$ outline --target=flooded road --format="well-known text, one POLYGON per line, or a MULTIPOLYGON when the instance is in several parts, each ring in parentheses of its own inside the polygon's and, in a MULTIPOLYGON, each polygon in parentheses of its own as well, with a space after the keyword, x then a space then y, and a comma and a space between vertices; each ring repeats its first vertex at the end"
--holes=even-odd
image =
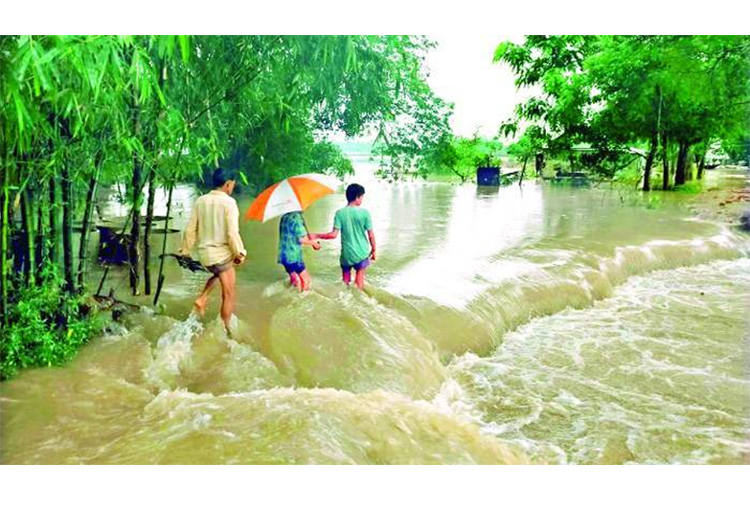
MULTIPOLYGON (((344 288, 339 279, 338 241, 327 242, 320 252, 304 251, 314 290, 301 296, 288 287, 283 269, 275 263, 278 223, 240 223, 249 259, 238 271, 237 332, 227 339, 218 320, 219 296, 213 298, 203 321, 190 314, 193 301, 207 275, 185 271, 169 262, 161 314, 144 309, 115 330, 89 344, 74 361, 61 368, 26 371, 1 386, 0 458, 6 463, 747 463, 750 456, 750 240, 724 224, 698 219, 685 208, 689 195, 671 194, 650 197, 609 188, 576 189, 529 182, 488 192, 475 187, 432 183, 377 183, 366 163, 359 163, 357 180, 367 188, 364 204, 372 213, 380 259, 369 269, 367 293, 344 288)), ((305 215, 311 232, 328 232, 344 196, 337 193, 314 205, 305 215)), ((188 187, 177 192, 175 228, 183 228, 196 193, 188 187)), ((747 186, 746 172, 715 173, 709 183, 747 186)), ((107 288, 127 285, 125 270, 113 272, 107 288)), ((123 210, 112 200, 103 211, 114 216, 123 210)), ((171 234, 167 250, 176 251, 180 234, 171 234)), ((243 212, 250 199, 238 198, 243 212)))

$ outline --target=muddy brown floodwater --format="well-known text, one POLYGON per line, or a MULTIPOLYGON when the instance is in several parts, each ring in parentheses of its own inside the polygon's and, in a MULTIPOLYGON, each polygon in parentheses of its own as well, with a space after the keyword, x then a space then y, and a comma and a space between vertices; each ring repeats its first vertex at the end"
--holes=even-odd
MULTIPOLYGON (((745 463, 749 456, 750 240, 723 221, 688 211, 689 195, 656 193, 646 205, 642 195, 605 188, 582 189, 554 187, 533 182, 485 193, 472 186, 420 183, 392 185, 375 182, 363 161, 356 178, 368 188, 364 205, 372 212, 381 257, 370 269, 367 293, 343 288, 338 278, 338 242, 326 243, 320 252, 304 251, 315 287, 302 296, 287 288, 283 271, 275 262, 278 221, 240 225, 250 258, 238 272, 237 331, 228 339, 218 321, 218 295, 203 320, 190 315, 191 303, 207 277, 168 264, 162 314, 145 309, 105 336, 94 340, 64 367, 26 371, 1 386, 0 458, 6 463, 745 463)), ((312 231, 328 231, 344 196, 336 194, 316 204, 305 216, 312 231)), ((709 184, 747 188, 747 171, 708 172, 709 184)), ((183 228, 195 193, 188 188, 178 190, 175 227, 183 228)), ((123 291, 125 271, 115 271, 110 283, 123 291)), ((115 216, 123 210, 112 200, 103 211, 115 216)), ((180 236, 172 234, 168 249, 176 250, 180 236)))

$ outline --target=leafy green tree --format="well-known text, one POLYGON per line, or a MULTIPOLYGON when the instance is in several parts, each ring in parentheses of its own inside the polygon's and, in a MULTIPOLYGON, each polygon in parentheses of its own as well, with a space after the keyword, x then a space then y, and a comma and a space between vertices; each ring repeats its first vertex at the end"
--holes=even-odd
POLYGON ((650 189, 651 174, 657 157, 663 157, 663 189, 670 186, 669 156, 676 155, 675 185, 680 185, 691 177, 690 152, 698 162, 698 177, 708 148, 714 141, 728 143, 748 132, 750 59, 746 58, 750 47, 750 38, 743 36, 530 36, 521 44, 501 43, 497 50, 496 60, 509 65, 516 74, 518 86, 536 86, 541 93, 518 106, 514 119, 504 125, 503 133, 516 133, 520 124, 533 125, 545 140, 545 152, 575 160, 575 146, 583 142, 595 150, 582 160, 592 167, 609 175, 612 171, 603 168, 606 163, 616 169, 631 163, 633 155, 644 157, 643 189, 650 189))
POLYGON ((456 137, 432 150, 429 156, 425 160, 435 171, 449 173, 458 176, 463 183, 475 176, 477 168, 481 166, 500 166, 503 146, 499 141, 492 139, 485 139, 476 135, 471 138, 456 137))
POLYGON ((591 36, 528 36, 523 44, 501 43, 496 49, 494 60, 508 65, 516 75, 516 85, 520 88, 537 88, 539 93, 517 106, 515 117, 501 126, 501 132, 505 135, 518 133, 521 124, 536 127, 533 136, 537 145, 544 145, 546 151, 552 154, 567 152, 573 145, 584 140, 588 131, 588 121, 591 115, 591 84, 583 70, 584 63, 589 55, 595 51, 598 39, 591 36))

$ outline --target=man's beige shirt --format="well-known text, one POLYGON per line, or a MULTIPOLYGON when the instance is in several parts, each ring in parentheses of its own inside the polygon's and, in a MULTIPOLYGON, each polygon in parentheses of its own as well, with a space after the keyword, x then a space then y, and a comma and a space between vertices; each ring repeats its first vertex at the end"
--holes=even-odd
POLYGON ((247 253, 239 233, 239 211, 236 201, 224 192, 217 190, 212 191, 198 198, 193 209, 184 237, 180 251, 181 254, 188 255, 195 247, 200 262, 205 266, 210 266, 225 263, 247 253))

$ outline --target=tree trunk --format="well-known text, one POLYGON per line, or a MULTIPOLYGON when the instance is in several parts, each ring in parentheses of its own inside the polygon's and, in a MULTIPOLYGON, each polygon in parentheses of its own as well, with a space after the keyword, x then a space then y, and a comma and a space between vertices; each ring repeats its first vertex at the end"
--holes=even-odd
POLYGON ((687 142, 681 139, 679 143, 679 148, 675 173, 675 186, 685 185, 686 180, 686 175, 688 150, 689 146, 687 142))
POLYGON ((36 213, 34 208, 32 191, 28 188, 24 190, 23 189, 21 207, 23 246, 23 267, 26 284, 30 286, 36 284, 36 253, 35 238, 36 234, 35 227, 35 217, 36 213))
POLYGON ((535 168, 537 176, 541 178, 542 176, 543 170, 545 165, 544 154, 543 152, 540 152, 536 154, 535 159, 535 168))
POLYGON ((148 179, 149 189, 147 205, 147 211, 144 235, 144 260, 143 264, 144 268, 144 292, 147 296, 151 294, 150 250, 151 246, 150 241, 153 222, 153 215, 156 189, 155 182, 155 171, 152 166, 149 172, 148 179))
POLYGON ((668 146, 668 138, 665 132, 662 136, 662 155, 663 173, 662 190, 666 191, 669 189, 670 177, 669 165, 668 146))
POLYGON ((85 291, 85 277, 89 232, 96 194, 96 192, 100 170, 104 157, 103 153, 100 149, 95 160, 94 172, 89 182, 87 193, 78 254, 78 287, 80 291, 85 291))
POLYGON ((701 156, 696 155, 696 163, 698 167, 697 175, 697 179, 700 180, 702 179, 705 166, 706 153, 704 152, 701 156))
POLYGON ((76 293, 76 289, 73 268, 73 253, 72 249, 73 235, 72 225, 73 213, 73 202, 71 188, 70 172, 67 159, 62 164, 61 184, 62 190, 63 224, 62 228, 63 242, 64 276, 67 293, 76 293))
POLYGON ((650 178, 653 164, 658 148, 659 131, 661 127, 662 97, 661 87, 657 85, 656 88, 656 93, 658 97, 658 101, 656 107, 656 121, 652 132, 650 148, 645 167, 644 172, 643 191, 650 191, 650 178))
POLYGON ((643 191, 650 191, 650 180, 653 163, 657 152, 658 146, 658 136, 656 132, 652 136, 651 143, 646 162, 644 170, 643 183, 643 191))
POLYGON ((694 167, 691 161, 690 152, 689 148, 686 154, 685 167, 685 180, 690 181, 694 180, 694 167))
POLYGON ((528 156, 524 157, 524 158, 522 170, 519 179, 519 187, 522 184, 528 159, 528 156))

